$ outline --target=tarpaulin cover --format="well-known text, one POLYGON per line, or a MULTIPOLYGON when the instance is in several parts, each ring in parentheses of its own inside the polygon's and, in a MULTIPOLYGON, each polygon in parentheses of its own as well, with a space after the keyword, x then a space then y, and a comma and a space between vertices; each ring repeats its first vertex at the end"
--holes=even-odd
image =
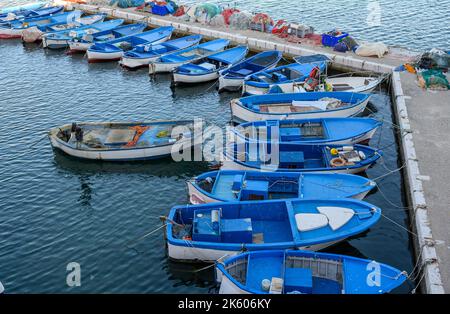
POLYGON ((111 6, 117 4, 118 6, 118 7, 122 8, 137 7, 142 5, 146 1, 142 0, 112 0, 110 3, 111 6))

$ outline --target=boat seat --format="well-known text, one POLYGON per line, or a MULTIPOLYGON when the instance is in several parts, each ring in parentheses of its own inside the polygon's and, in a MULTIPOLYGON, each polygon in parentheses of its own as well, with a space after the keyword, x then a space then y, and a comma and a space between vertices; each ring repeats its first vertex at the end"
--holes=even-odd
POLYGON ((313 278, 311 269, 307 268, 297 268, 299 267, 292 268, 290 267, 285 269, 284 284, 284 289, 285 293, 305 293, 309 294, 312 293, 313 283, 313 278))
POLYGON ((323 206, 325 207, 317 207, 317 210, 322 214, 326 216, 328 220, 328 224, 329 224, 333 231, 337 230, 343 226, 350 220, 351 220, 355 213, 353 209, 349 208, 339 207, 327 206, 323 206))
POLYGON ((253 71, 243 68, 245 69, 241 69, 237 71, 232 72, 243 76, 245 76, 249 75, 253 73, 253 71))
POLYGON ((200 64, 197 66, 199 66, 208 70, 215 70, 216 68, 216 66, 214 64, 206 62, 200 64))
POLYGON ((316 101, 294 101, 296 100, 292 101, 292 105, 298 107, 315 107, 321 110, 327 110, 327 106, 328 106, 330 102, 328 101, 324 101, 320 100, 316 101))
POLYGON ((327 226, 329 221, 328 220, 327 216, 323 214, 305 213, 300 213, 295 215, 295 218, 298 230, 301 232, 305 232, 315 230, 327 226))

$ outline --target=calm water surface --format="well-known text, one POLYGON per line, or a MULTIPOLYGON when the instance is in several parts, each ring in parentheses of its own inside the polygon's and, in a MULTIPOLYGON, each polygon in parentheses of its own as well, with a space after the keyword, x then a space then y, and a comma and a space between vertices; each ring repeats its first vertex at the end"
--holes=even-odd
MULTIPOLYGON (((209 84, 188 88, 179 88, 172 92, 168 75, 151 79, 145 71, 125 72, 115 63, 89 65, 82 56, 67 56, 62 52, 45 51, 37 45, 23 45, 21 41, 0 41, 0 204, 0 278, 8 292, 127 292, 212 293, 214 287, 212 269, 200 272, 195 271, 201 266, 169 262, 166 257, 162 233, 158 232, 139 241, 135 240, 160 226, 158 216, 167 214, 172 205, 188 203, 185 180, 209 169, 208 163, 175 163, 168 160, 140 163, 123 163, 117 164, 80 161, 53 151, 45 135, 48 128, 76 121, 85 121, 205 118, 209 122, 225 127, 230 117, 229 100, 238 94, 218 94, 209 84), (82 286, 75 288, 66 286, 66 265, 70 262, 80 262, 82 271, 82 286)), ((332 248, 327 251, 374 259, 407 271, 413 268, 412 253, 408 233, 383 217, 376 226, 364 234, 332 248)), ((379 90, 372 98, 370 109, 375 117, 387 121, 372 141, 373 146, 384 148, 384 160, 367 171, 368 178, 375 178, 400 165, 391 120, 391 102, 385 90, 379 90)), ((382 208, 385 215, 406 228, 408 222, 404 207, 401 175, 396 173, 378 180, 380 188, 365 199, 382 208)), ((410 291, 413 285, 406 283, 397 292, 404 293, 410 291)))

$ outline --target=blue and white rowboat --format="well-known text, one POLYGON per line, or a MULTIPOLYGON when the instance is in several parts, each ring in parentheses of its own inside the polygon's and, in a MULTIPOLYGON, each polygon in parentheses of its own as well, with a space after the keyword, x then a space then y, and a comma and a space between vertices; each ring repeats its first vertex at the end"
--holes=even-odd
POLYGON ((48 134, 52 147, 58 149, 71 156, 84 159, 108 161, 129 161, 155 159, 170 156, 174 145, 177 147, 188 148, 194 144, 193 133, 194 121, 190 120, 182 120, 178 121, 131 122, 115 122, 68 124, 51 129, 48 134))
POLYGON ((206 172, 187 181, 190 203, 197 204, 219 202, 278 199, 290 199, 294 198, 305 199, 316 199, 321 198, 325 199, 348 198, 362 199, 376 186, 375 182, 361 176, 344 174, 285 172, 271 172, 228 170, 206 172))
POLYGON ((321 144, 304 144, 271 142, 251 142, 247 141, 243 143, 233 143, 228 145, 225 150, 221 170, 246 170, 290 172, 318 172, 343 173, 359 173, 364 171, 381 157, 382 151, 363 145, 355 145, 349 146, 321 144))
POLYGON ((341 92, 312 92, 310 93, 268 94, 266 95, 250 96, 232 100, 230 104, 231 108, 232 118, 235 122, 248 122, 264 120, 280 120, 303 119, 349 117, 357 115, 364 111, 371 95, 369 94, 341 92))
POLYGON ((179 66, 173 73, 172 81, 173 85, 182 84, 194 84, 207 82, 219 78, 220 72, 229 68, 244 59, 248 51, 248 46, 238 46, 233 48, 214 54, 208 56, 190 63, 179 66))
POLYGON ((126 68, 133 69, 144 67, 148 67, 150 62, 157 60, 159 57, 194 46, 198 44, 203 37, 200 35, 193 35, 179 38, 155 45, 154 44, 142 45, 138 45, 132 50, 125 52, 120 63, 126 68))
POLYGON ((118 61, 121 59, 125 51, 131 50, 138 45, 153 44, 157 44, 162 43, 170 39, 171 36, 174 29, 171 25, 166 27, 162 27, 141 33, 141 34, 127 36, 101 43, 96 43, 87 50, 87 57, 89 63, 99 62, 118 61))
POLYGON ((1 18, 3 14, 13 13, 15 14, 20 12, 34 10, 39 9, 43 7, 48 3, 44 1, 42 2, 37 2, 19 5, 15 6, 7 7, 0 8, 0 16, 1 18))
POLYGON ((52 7, 48 7, 33 9, 25 9, 7 13, 0 14, 0 25, 5 25, 12 22, 12 21, 16 21, 21 20, 25 18, 33 18, 47 16, 53 14, 59 13, 59 12, 63 11, 64 7, 62 6, 54 6, 52 7))
POLYGON ((298 63, 294 63, 282 66, 269 70, 259 72, 249 76, 244 80, 243 89, 243 95, 261 95, 271 93, 285 93, 292 92, 292 86, 304 82, 310 75, 314 68, 318 68, 321 72, 326 69, 327 61, 324 60, 319 62, 306 63, 302 64, 298 63))
POLYGON ((242 86, 244 79, 249 76, 257 72, 267 70, 275 67, 282 57, 282 52, 276 51, 267 51, 259 53, 249 58, 248 58, 226 70, 222 71, 219 78, 219 86, 218 88, 219 92, 224 90, 233 91, 239 90, 242 86))
POLYGON ((62 24, 66 24, 75 20, 80 17, 83 13, 82 11, 74 11, 62 13, 57 13, 61 11, 58 6, 54 8, 56 12, 43 16, 33 17, 16 20, 6 23, 0 24, 0 38, 5 39, 21 38, 24 31, 30 28, 38 28, 39 31, 42 32, 48 31, 47 26, 54 26, 62 24))
POLYGON ((68 42, 74 38, 81 37, 85 35, 94 34, 99 32, 111 30, 119 26, 124 23, 124 19, 118 19, 114 20, 110 20, 105 22, 101 22, 95 23, 91 25, 86 25, 71 29, 51 33, 47 33, 42 36, 43 46, 44 48, 55 49, 60 49, 68 47, 68 42))
POLYGON ((213 261, 245 251, 300 249, 311 251, 320 250, 366 231, 378 221, 381 215, 381 210, 375 206, 359 200, 341 198, 329 200, 301 200, 297 199, 287 200, 271 200, 255 202, 251 201, 213 203, 209 204, 176 206, 171 209, 167 220, 166 235, 169 257, 176 260, 193 261, 213 261))
POLYGON ((92 34, 83 34, 74 38, 69 41, 69 53, 85 53, 90 47, 96 43, 103 43, 112 40, 125 37, 126 36, 135 35, 143 32, 147 25, 143 23, 139 23, 135 24, 130 24, 119 26, 113 29, 99 32, 92 34))
POLYGON ((272 140, 283 142, 321 144, 325 143, 330 144, 339 144, 344 145, 351 144, 368 144, 378 128, 382 123, 376 119, 370 118, 331 118, 280 120, 268 120, 243 123, 230 130, 240 139, 255 140, 272 140))
POLYGON ((178 67, 184 64, 190 63, 216 53, 225 50, 223 49, 229 45, 229 40, 221 39, 218 39, 207 42, 188 48, 175 52, 159 57, 155 61, 151 61, 149 65, 149 74, 162 73, 172 72, 178 67))
POLYGON ((220 285, 219 294, 378 294, 387 293, 400 286, 407 278, 407 274, 391 266, 374 261, 344 255, 294 250, 273 250, 269 251, 261 251, 245 252, 216 263, 216 279, 220 285))

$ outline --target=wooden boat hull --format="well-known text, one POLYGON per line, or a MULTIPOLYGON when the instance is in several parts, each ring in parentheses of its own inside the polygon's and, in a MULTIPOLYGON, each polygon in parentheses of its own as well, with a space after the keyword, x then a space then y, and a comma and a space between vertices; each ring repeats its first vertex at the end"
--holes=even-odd
MULTIPOLYGON (((106 52, 93 50, 88 48, 87 53, 88 62, 91 63, 107 62, 114 61, 118 61, 122 59, 124 52, 125 51, 121 50, 116 52, 106 52)), ((153 46, 164 42, 170 39, 171 33, 170 35, 163 38, 159 40, 152 42, 153 46)))
POLYGON ((162 158, 170 156, 173 144, 162 146, 147 148, 138 149, 120 150, 91 151, 84 150, 80 150, 73 148, 61 141, 53 137, 50 137, 51 144, 54 148, 58 149, 71 156, 82 159, 109 161, 129 161, 148 160, 162 158))
MULTIPOLYGON (((214 203, 221 202, 225 201, 223 199, 215 198, 211 195, 206 194, 204 191, 196 187, 191 181, 187 181, 189 199, 190 203, 196 205, 210 203, 214 203)), ((371 190, 367 190, 360 193, 350 196, 353 198, 359 200, 363 200, 370 191, 371 190)))
POLYGON ((0 28, 0 39, 19 39, 22 37, 23 29, 4 28, 0 28))
POLYGON ((247 122, 267 120, 280 120, 303 119, 326 118, 349 117, 355 116, 363 112, 367 105, 369 98, 361 102, 357 105, 337 110, 331 110, 317 111, 309 113, 308 112, 296 113, 277 114, 263 113, 255 112, 250 110, 245 107, 238 104, 237 100, 232 100, 230 104, 231 108, 232 119, 236 122, 247 122))
MULTIPOLYGON (((253 167, 247 165, 242 163, 240 163, 225 157, 222 163, 221 170, 232 170, 255 171, 273 171, 273 167, 266 167, 262 166, 261 168, 253 167)), ((329 173, 338 173, 351 174, 355 174, 363 172, 369 168, 371 164, 362 165, 357 167, 351 167, 343 169, 337 169, 331 168, 320 170, 320 172, 329 173)), ((312 172, 307 169, 302 169, 301 172, 312 172)), ((296 171, 300 171, 297 168, 296 171)), ((313 170, 316 172, 319 170, 313 170)), ((284 169, 281 171, 285 171, 284 169)))
MULTIPOLYGON (((148 160, 162 158, 172 155, 173 146, 181 147, 185 149, 193 147, 193 144, 196 143, 192 137, 188 136, 159 145, 138 147, 140 146, 126 148, 120 147, 109 147, 94 149, 83 147, 79 148, 75 143, 70 144, 56 135, 63 129, 69 130, 70 126, 66 125, 61 127, 51 129, 48 134, 50 142, 53 148, 61 151, 71 156, 82 159, 108 161, 129 161, 148 160)), ((96 123, 87 123, 83 125, 96 125, 96 123)), ((170 123, 173 121, 160 121, 163 123, 170 123)), ((155 125, 160 122, 154 122, 155 125)))
POLYGON ((216 79, 219 78, 219 74, 217 70, 215 71, 204 74, 198 75, 187 75, 175 72, 173 73, 173 77, 172 81, 174 85, 181 84, 196 84, 208 82, 216 79))
POLYGON ((87 54, 88 62, 91 63, 110 62, 114 61, 118 61, 122 58, 123 54, 122 50, 115 52, 107 52, 109 53, 104 52, 100 52, 91 50, 87 50, 87 54))
POLYGON ((243 84, 244 80, 243 78, 228 78, 220 75, 219 80, 219 92, 224 91, 237 91, 241 89, 243 84))
POLYGON ((120 65, 127 68, 131 69, 135 69, 147 67, 149 66, 150 62, 154 61, 159 57, 143 58, 134 58, 123 56, 120 62, 120 65))
POLYGON ((292 293, 309 294, 377 294, 387 293, 403 284, 407 278, 407 274, 391 266, 373 260, 357 258, 350 256, 317 252, 317 253, 295 250, 262 250, 260 251, 246 252, 221 260, 215 267, 216 282, 221 285, 219 293, 226 294, 288 294, 292 293), (273 283, 273 278, 277 278, 280 283, 280 288, 271 285, 265 289, 262 284, 263 278, 273 283), (375 267, 377 279, 373 277, 375 267))
POLYGON ((55 49, 60 49, 67 48, 69 40, 65 39, 54 39, 44 36, 42 39, 42 43, 44 48, 55 49))
POLYGON ((94 44, 92 43, 79 42, 69 41, 68 43, 69 47, 69 51, 73 53, 86 53, 86 51, 94 44))
MULTIPOLYGON (((167 244, 168 252, 168 256, 172 259, 180 261, 189 262, 215 262, 220 259, 233 256, 243 251, 240 250, 225 250, 205 248, 196 247, 193 243, 188 246, 180 246, 172 244, 169 241, 167 244)), ((345 240, 345 238, 338 240, 305 247, 287 247, 284 249, 298 249, 312 251, 319 251, 326 248, 345 240)))

